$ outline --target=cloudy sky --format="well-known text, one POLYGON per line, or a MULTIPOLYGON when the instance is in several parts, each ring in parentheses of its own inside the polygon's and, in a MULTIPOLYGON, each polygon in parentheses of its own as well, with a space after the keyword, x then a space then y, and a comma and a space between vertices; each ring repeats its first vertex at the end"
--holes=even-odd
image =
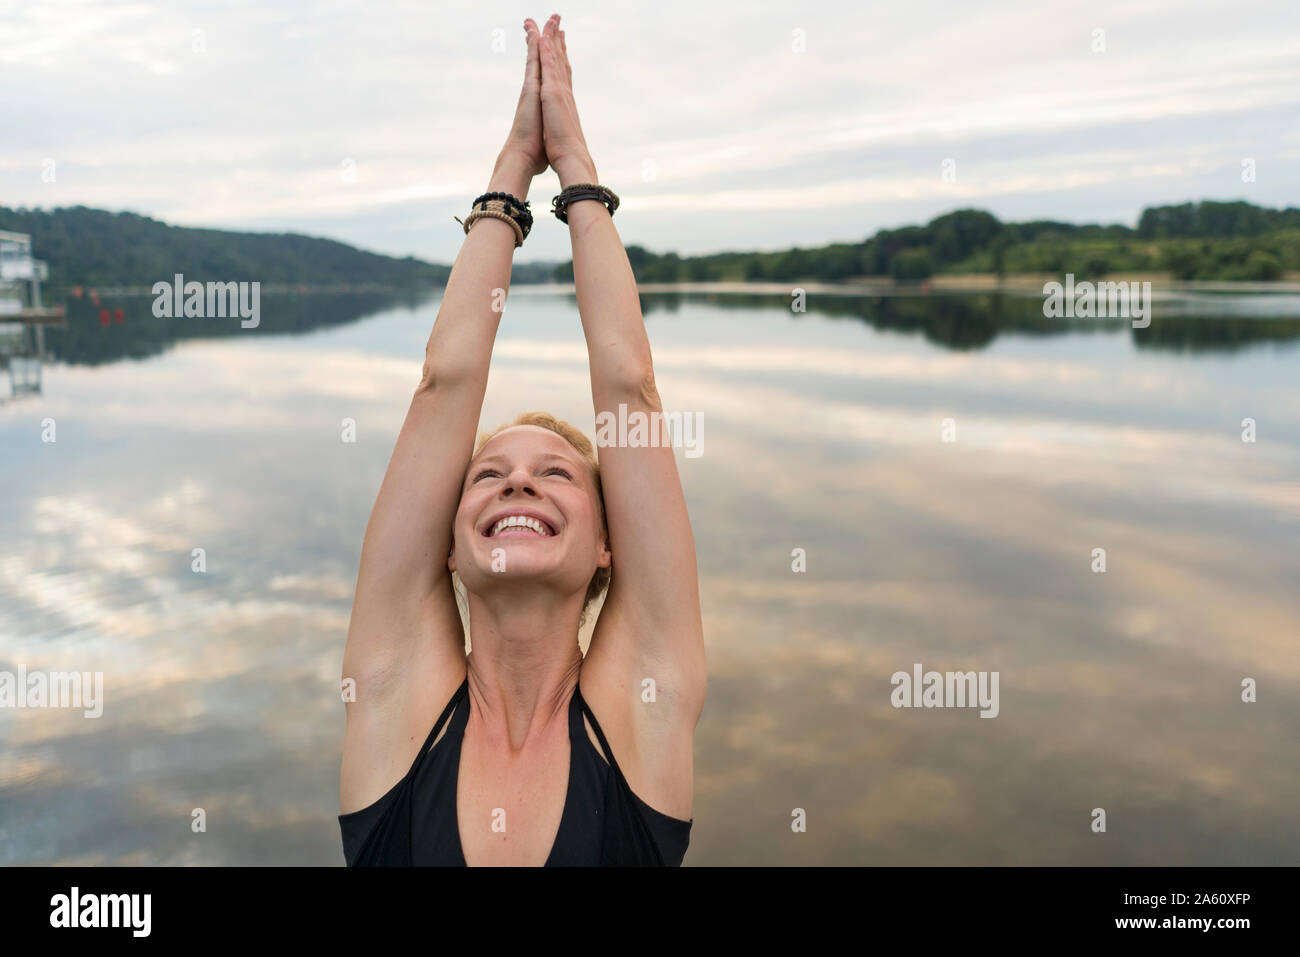
MULTIPOLYGON (((452 262, 463 234, 454 220, 484 188, 513 114, 523 73, 523 18, 562 13, 584 129, 602 180, 623 197, 617 220, 624 241, 687 254, 859 240, 877 228, 919 221, 963 205, 987 208, 1002 217, 1133 223, 1144 205, 1208 198, 1286 205, 1300 202, 1300 7, 1292 0, 1131 0, 1085 3, 1019 0, 982 4, 948 0, 909 3, 571 2, 557 9, 510 2, 144 2, 0 0, 0 206, 82 205, 140 212, 176 224, 322 235, 381 252, 452 262), (1242 182, 1245 160, 1254 160, 1255 182, 1242 182)), ((568 236, 546 211, 559 183, 550 171, 535 181, 530 197, 539 221, 518 261, 568 258, 568 236)))

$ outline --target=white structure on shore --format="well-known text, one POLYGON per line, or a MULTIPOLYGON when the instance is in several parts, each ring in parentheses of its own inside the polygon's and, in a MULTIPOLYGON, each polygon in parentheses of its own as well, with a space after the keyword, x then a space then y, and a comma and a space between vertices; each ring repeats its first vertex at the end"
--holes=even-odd
POLYGON ((32 257, 31 236, 21 233, 0 231, 0 315, 10 315, 24 311, 28 303, 32 309, 41 309, 40 282, 48 277, 47 264, 32 257), (28 286, 25 296, 23 286, 28 286))
POLYGON ((42 320, 47 313, 56 312, 44 308, 41 299, 40 282, 48 278, 47 264, 32 257, 31 236, 21 233, 0 231, 0 368, 7 368, 10 380, 10 398, 25 394, 39 393, 41 386, 41 362, 44 352, 44 330, 42 320), (25 323, 31 323, 33 342, 29 342, 25 323))

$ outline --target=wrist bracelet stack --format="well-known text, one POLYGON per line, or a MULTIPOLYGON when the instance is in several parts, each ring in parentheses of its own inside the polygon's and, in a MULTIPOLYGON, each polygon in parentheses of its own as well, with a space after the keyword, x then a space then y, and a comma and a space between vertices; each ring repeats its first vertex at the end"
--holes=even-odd
MULTIPOLYGON (((493 218, 502 220, 511 225, 516 235, 515 248, 521 247, 531 230, 534 221, 528 203, 506 192, 487 192, 476 198, 472 204, 472 211, 463 222, 459 217, 452 217, 462 225, 467 235, 473 223, 482 218, 493 218)), ((604 204, 612 217, 621 200, 613 191, 597 184, 584 183, 570 185, 552 199, 552 212, 562 222, 568 224, 567 209, 569 204, 583 200, 597 200, 604 204)))
POLYGON ((533 218, 527 201, 521 201, 509 193, 501 192, 488 192, 473 200, 471 214, 462 222, 457 216, 453 218, 462 225, 466 234, 474 222, 481 218, 494 218, 502 220, 510 224, 516 233, 516 248, 522 245, 532 228, 533 218))
POLYGON ((594 199, 603 203, 612 217, 618 207, 620 201, 618 196, 607 188, 596 184, 583 183, 572 185, 562 190, 553 200, 552 212, 560 221, 567 224, 567 206, 576 201, 594 199))

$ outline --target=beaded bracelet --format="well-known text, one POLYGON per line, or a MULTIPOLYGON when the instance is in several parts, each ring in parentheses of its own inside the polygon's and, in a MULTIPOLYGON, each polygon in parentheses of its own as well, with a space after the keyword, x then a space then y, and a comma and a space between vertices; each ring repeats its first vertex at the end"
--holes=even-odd
POLYGON ((505 203, 507 212, 518 217, 526 235, 531 228, 533 220, 528 201, 521 202, 511 194, 504 192, 489 192, 483 194, 475 200, 473 205, 477 205, 483 202, 493 200, 500 200, 505 203))
POLYGON ((516 248, 521 246, 531 230, 533 219, 526 200, 522 202, 512 195, 504 192, 490 192, 477 197, 472 204, 472 213, 462 222, 459 217, 452 217, 462 225, 466 234, 474 222, 481 218, 495 218, 509 223, 516 233, 516 248))
POLYGON ((603 203, 612 217, 618 207, 620 201, 618 196, 606 187, 589 183, 571 184, 552 199, 552 213, 562 222, 567 224, 567 206, 573 202, 588 199, 594 199, 603 203))

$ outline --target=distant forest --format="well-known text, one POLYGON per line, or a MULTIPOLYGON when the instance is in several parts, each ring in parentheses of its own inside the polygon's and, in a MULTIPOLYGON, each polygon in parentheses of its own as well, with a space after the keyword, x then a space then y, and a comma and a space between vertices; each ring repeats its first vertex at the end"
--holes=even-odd
MULTIPOLYGON (((636 244, 626 248, 635 276, 640 282, 771 281, 838 281, 876 276, 914 282, 939 274, 1076 274, 1093 278, 1118 272, 1167 273, 1178 279, 1223 280, 1273 280, 1300 270, 1300 208, 1270 209, 1243 202, 1201 202, 1144 209, 1135 228, 1122 225, 1080 225, 1046 220, 1005 224, 986 211, 965 208, 938 217, 923 225, 881 230, 863 241, 771 252, 731 252, 692 257, 654 253, 636 244)), ((293 234, 250 233, 171 226, 143 215, 78 207, 43 210, 0 208, 0 229, 32 234, 35 255, 49 264, 51 297, 74 286, 149 286, 178 272, 197 279, 255 277, 261 282, 314 286, 346 284, 404 289, 444 285, 451 266, 366 252, 336 241, 293 234)), ((572 262, 561 263, 517 263, 512 272, 513 283, 572 281, 572 262)))
MULTIPOLYGON (((1005 224, 986 211, 965 208, 938 217, 924 225, 881 230, 859 243, 843 243, 773 252, 732 252, 696 257, 680 257, 675 253, 656 254, 636 245, 627 249, 637 280, 645 282, 713 281, 837 281, 868 277, 886 277, 901 281, 917 281, 939 274, 1076 274, 1093 278, 1119 272, 1166 273, 1183 280, 1273 280, 1300 269, 1300 208, 1270 209, 1243 202, 1204 202, 1145 208, 1136 228, 1120 225, 1080 225, 1046 220, 1005 224)), ((572 261, 556 270, 556 280, 572 281, 572 261)))
POLYGON ((338 241, 293 234, 252 233, 172 226, 145 216, 78 206, 48 211, 0 208, 0 230, 31 234, 35 258, 49 263, 49 286, 62 291, 74 286, 149 286, 178 272, 201 281, 209 280, 318 285, 349 283, 402 287, 444 283, 451 268, 408 257, 401 259, 363 251, 338 241))

